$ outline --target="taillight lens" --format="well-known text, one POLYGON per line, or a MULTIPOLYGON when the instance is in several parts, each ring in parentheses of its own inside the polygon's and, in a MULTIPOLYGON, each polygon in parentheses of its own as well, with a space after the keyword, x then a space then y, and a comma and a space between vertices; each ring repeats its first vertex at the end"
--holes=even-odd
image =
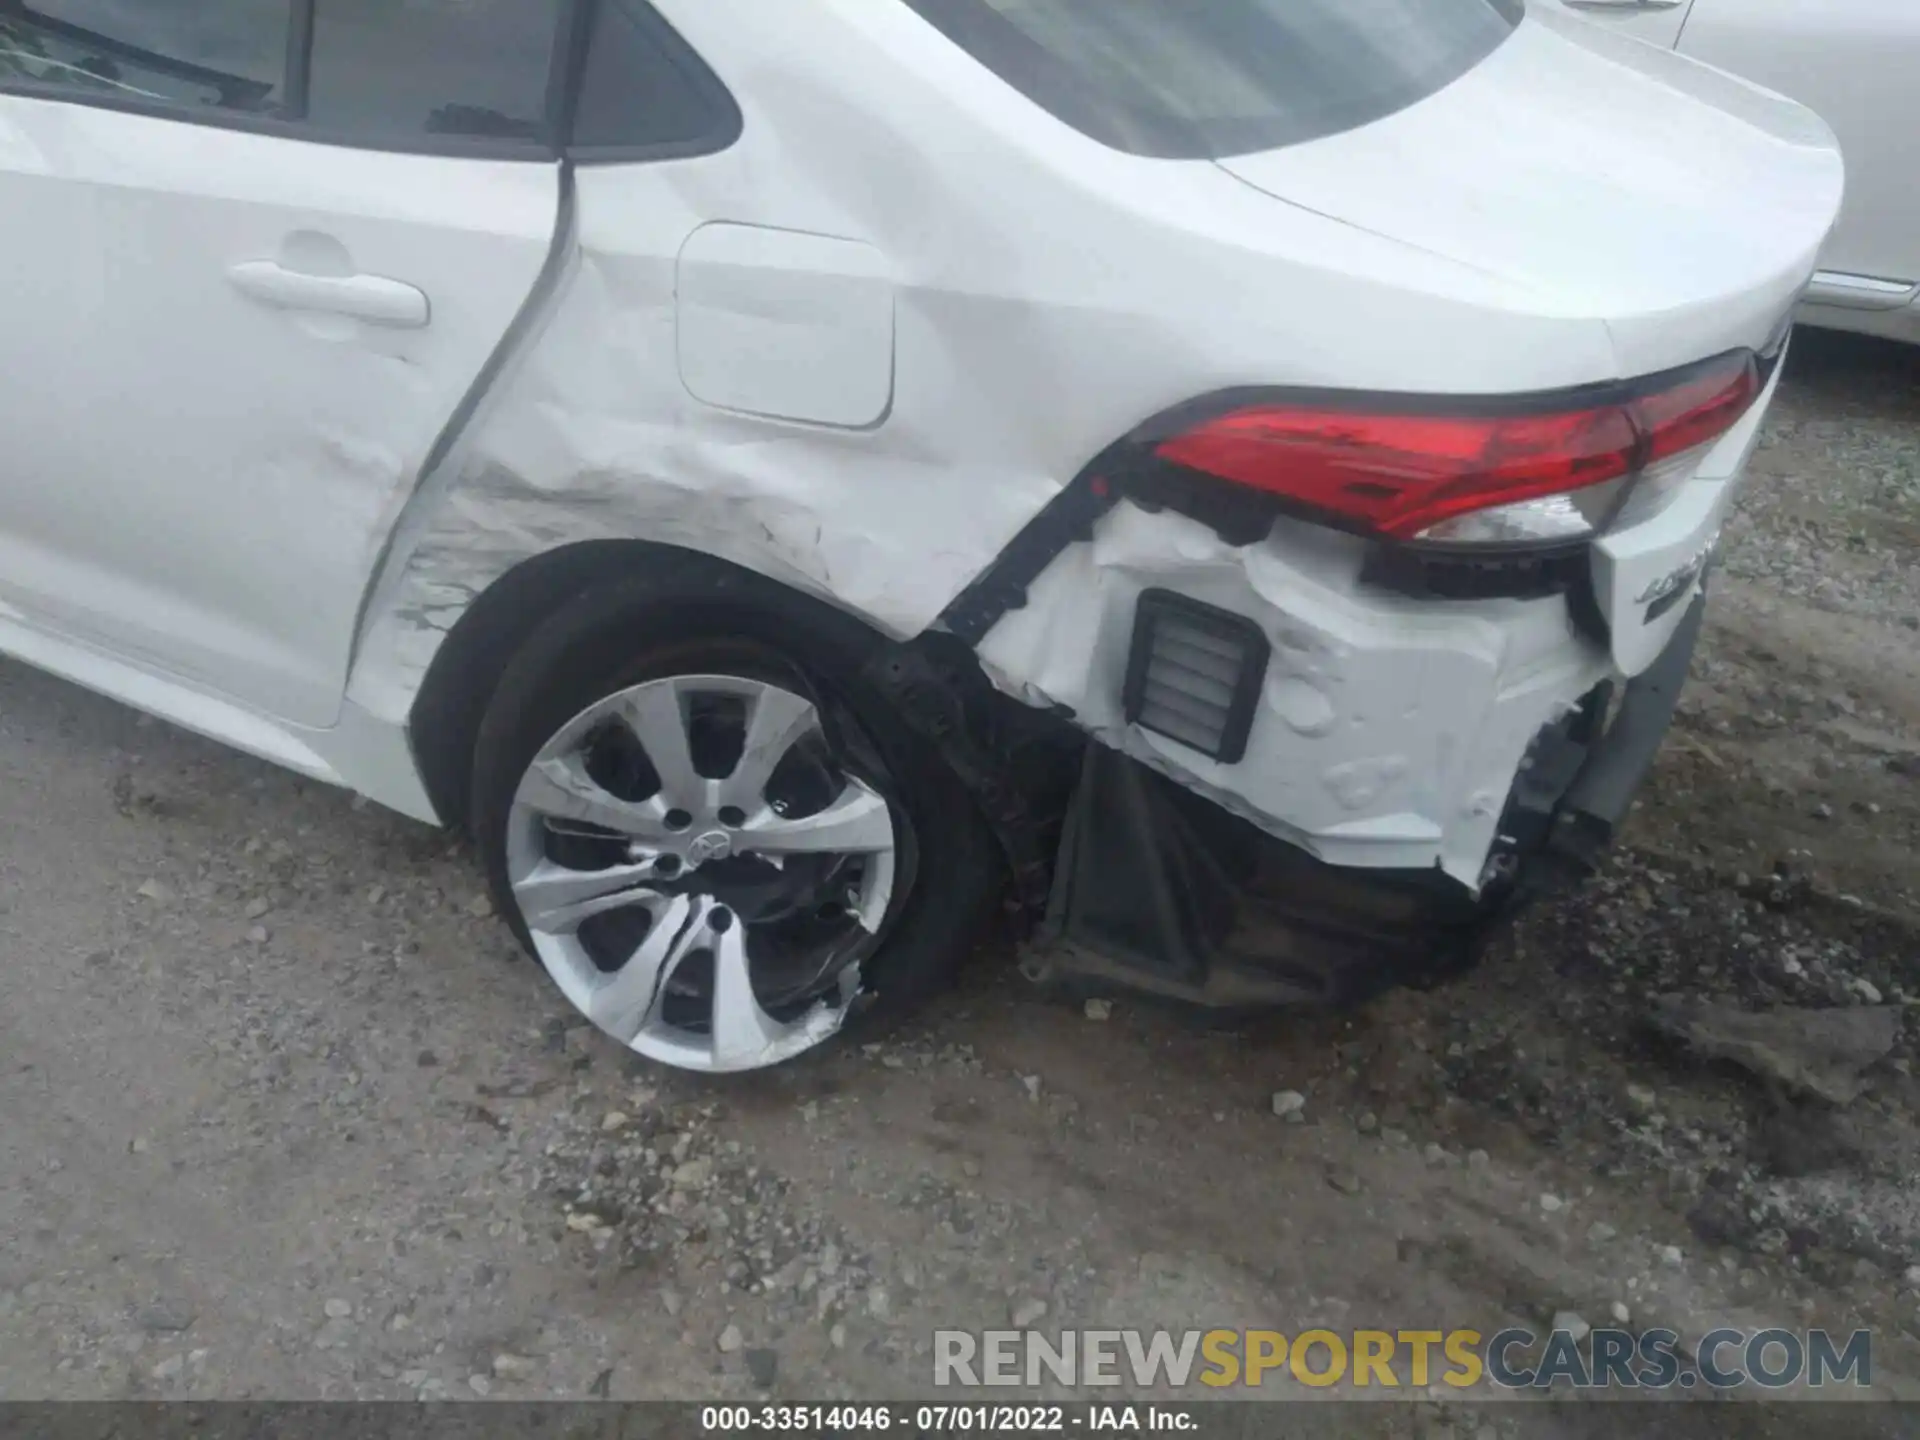
POLYGON ((1268 493, 1348 527, 1398 540, 1492 544, 1574 539, 1594 532, 1618 506, 1620 488, 1650 465, 1697 450, 1731 429, 1757 398, 1761 385, 1754 358, 1742 351, 1596 405, 1529 410, 1521 406, 1450 403, 1445 414, 1388 406, 1274 402, 1240 406, 1158 442, 1153 453, 1165 461, 1268 493))
POLYGON ((1641 463, 1650 464, 1708 444, 1732 429, 1756 400, 1761 388, 1758 373, 1752 359, 1742 356, 1731 362, 1733 369, 1701 374, 1672 387, 1652 392, 1634 401, 1632 409, 1648 438, 1648 452, 1641 463))

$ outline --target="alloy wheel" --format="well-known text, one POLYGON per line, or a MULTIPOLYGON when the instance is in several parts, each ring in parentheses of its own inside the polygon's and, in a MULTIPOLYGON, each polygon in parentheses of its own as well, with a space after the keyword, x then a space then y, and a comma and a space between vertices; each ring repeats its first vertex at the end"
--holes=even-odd
POLYGON ((853 775, 830 745, 815 703, 785 683, 734 675, 682 675, 647 681, 604 698, 568 722, 537 753, 518 784, 507 830, 507 878, 537 955, 567 998, 596 1026, 644 1056, 687 1069, 722 1073, 770 1066, 818 1045, 839 1030, 860 989, 860 961, 871 951, 892 903, 903 820, 882 792, 885 775, 853 775))

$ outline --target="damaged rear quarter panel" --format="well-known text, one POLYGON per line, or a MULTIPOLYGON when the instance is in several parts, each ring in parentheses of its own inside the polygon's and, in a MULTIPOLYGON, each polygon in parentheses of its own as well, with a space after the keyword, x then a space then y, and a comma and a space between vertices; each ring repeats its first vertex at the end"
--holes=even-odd
MULTIPOLYGON (((1541 310, 1511 284, 1280 203, 1208 165, 1141 161, 1035 120, 1024 102, 902 6, 836 0, 785 8, 749 0, 665 0, 659 8, 732 87, 745 117, 741 139, 720 155, 577 169, 577 225, 552 294, 462 435, 407 507, 367 607, 349 698, 380 720, 403 727, 440 643, 481 593, 525 560, 577 542, 633 537, 728 559, 825 601, 898 638, 919 634, 1092 457, 1149 416, 1196 396, 1250 383, 1412 390, 1439 372, 1480 393, 1586 380, 1612 363, 1604 327, 1541 310), (691 235, 718 224, 850 243, 871 254, 892 289, 893 373, 889 408, 872 424, 807 423, 702 404, 683 376, 678 264, 691 235)), ((1070 703, 1097 732, 1142 751, 1238 811, 1364 864, 1430 863, 1461 829, 1454 814, 1488 724, 1487 693, 1518 682, 1514 650, 1556 626, 1530 617, 1516 635, 1472 617, 1400 616, 1389 640, 1350 597, 1285 627, 1285 567, 1247 563, 1202 532, 1161 556, 1162 527, 1107 557, 1065 556, 1044 579, 1040 601, 1003 625, 988 647, 1004 689, 1070 703), (1163 756, 1114 717, 1118 685, 1096 694, 1088 657, 1110 661, 1125 627, 1088 627, 1087 615, 1119 613, 1142 582, 1173 570, 1269 624, 1278 650, 1263 727, 1291 736, 1252 780, 1163 756), (1475 666, 1476 684, 1422 677, 1440 663, 1475 666), (1421 637, 1436 625, 1449 647, 1443 660, 1423 653, 1421 637), (1362 705, 1376 663, 1395 680, 1362 705)), ((821 316, 801 293, 788 313, 821 316)))
MULTIPOLYGON (((900 637, 920 632, 1055 491, 1045 459, 1014 469, 955 460, 956 446, 898 398, 882 426, 839 429, 722 410, 696 401, 682 385, 676 342, 676 256, 702 218, 691 206, 663 214, 649 186, 628 215, 620 194, 601 194, 602 231, 588 218, 551 313, 410 509, 370 614, 351 692, 357 704, 401 722, 444 635, 485 589, 519 563, 562 546, 590 540, 637 538, 715 555, 813 595, 900 637)), ((899 325, 900 349, 919 354, 938 338, 907 298, 899 325)), ((582 176, 583 219, 592 213, 596 177, 618 190, 618 175, 582 176)))

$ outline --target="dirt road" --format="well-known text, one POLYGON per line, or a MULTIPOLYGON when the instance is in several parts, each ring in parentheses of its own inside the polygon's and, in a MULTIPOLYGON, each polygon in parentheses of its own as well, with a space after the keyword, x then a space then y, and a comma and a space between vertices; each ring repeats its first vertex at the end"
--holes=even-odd
POLYGON ((1746 1008, 1920 1002, 1920 356, 1812 335, 1802 342, 1721 575, 1712 626, 1677 733, 1623 851, 1591 892, 1533 916, 1469 979, 1342 1018, 1286 1018, 1223 1034, 1123 1002, 1102 1020, 1031 994, 1003 956, 982 955, 962 989, 913 1030, 773 1075, 702 1084, 640 1066, 574 1022, 493 918, 456 843, 17 667, 0 671, 0 1397, 917 1396, 931 1388, 930 1330, 1000 1326, 1541 1327, 1558 1312, 1698 1333, 1712 1322, 1873 1327, 1877 1383, 1920 1395, 1920 1092, 1915 1009, 1862 1097, 1836 1112, 1775 1095, 1739 1068, 1710 1065, 1649 1029, 1657 996, 1718 997, 1746 1008), (1305 1097, 1292 1119, 1274 1113, 1280 1091, 1305 1097))

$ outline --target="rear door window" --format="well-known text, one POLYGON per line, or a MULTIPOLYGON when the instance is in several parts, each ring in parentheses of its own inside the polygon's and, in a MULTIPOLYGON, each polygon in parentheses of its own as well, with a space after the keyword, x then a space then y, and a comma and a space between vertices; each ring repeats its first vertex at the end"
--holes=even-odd
POLYGON ((577 93, 571 152, 577 160, 626 160, 694 155, 726 148, 739 134, 743 120, 730 94, 701 60, 652 8, 638 0, 599 0, 577 93))
POLYGON ((1494 51, 1522 20, 1525 0, 904 0, 928 21, 1033 100, 1091 137, 1130 153, 1167 158, 1212 158, 1272 149, 1348 130, 1383 118, 1444 88, 1494 51))
POLYGON ((274 114, 280 110, 289 40, 289 0, 36 0, 31 4, 0 0, 0 82, 73 93, 76 97, 274 114))
POLYGON ((441 136, 534 142, 549 133, 548 102, 563 0, 318 0, 314 13, 310 89, 306 118, 317 129, 347 138, 411 147, 441 136))

